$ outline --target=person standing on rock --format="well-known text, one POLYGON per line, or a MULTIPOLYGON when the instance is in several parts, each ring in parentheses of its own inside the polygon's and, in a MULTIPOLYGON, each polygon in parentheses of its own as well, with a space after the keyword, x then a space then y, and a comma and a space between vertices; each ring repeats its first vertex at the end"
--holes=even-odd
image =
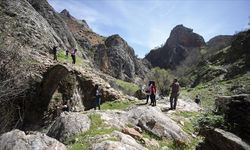
POLYGON ((170 102, 170 109, 173 110, 171 109, 176 109, 177 102, 179 94, 180 86, 177 79, 174 79, 172 84, 170 85, 171 89, 170 102))
POLYGON ((95 85, 95 105, 94 109, 96 110, 96 107, 98 107, 100 111, 101 97, 101 91, 99 85, 95 85))
MULTIPOLYGON (((147 104, 151 94, 150 93, 150 86, 151 82, 149 82, 147 86, 146 86, 144 90, 146 94, 146 103, 144 104, 147 104)), ((152 104, 152 99, 151 102, 150 104, 152 104)))
POLYGON ((76 62, 76 55, 77 49, 73 49, 71 53, 72 60, 72 64, 75 64, 76 62))
POLYGON ((152 106, 156 106, 156 98, 155 100, 156 92, 156 86, 154 81, 151 81, 150 88, 150 97, 152 106))
POLYGON ((55 60, 57 61, 57 46, 54 46, 52 50, 53 51, 54 59, 55 60))

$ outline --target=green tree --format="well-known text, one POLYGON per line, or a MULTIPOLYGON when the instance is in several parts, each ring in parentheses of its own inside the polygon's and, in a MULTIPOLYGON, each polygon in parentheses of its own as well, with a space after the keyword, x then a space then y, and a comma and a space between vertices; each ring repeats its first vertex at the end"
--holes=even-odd
POLYGON ((164 96, 169 94, 170 87, 169 89, 169 87, 171 83, 171 81, 173 78, 171 74, 167 70, 159 68, 160 67, 155 67, 157 68, 153 68, 148 75, 147 81, 148 79, 148 81, 152 80, 150 81, 155 81, 157 89, 157 91, 158 91, 160 95, 164 95, 164 96))

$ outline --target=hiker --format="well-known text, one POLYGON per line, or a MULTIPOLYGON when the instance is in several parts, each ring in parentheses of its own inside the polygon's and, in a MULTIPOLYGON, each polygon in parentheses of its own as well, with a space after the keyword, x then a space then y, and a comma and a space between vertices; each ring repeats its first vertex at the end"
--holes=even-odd
POLYGON ((75 64, 76 62, 76 55, 77 49, 73 49, 71 53, 72 60, 72 64, 75 64))
POLYGON ((196 97, 194 101, 195 101, 195 104, 196 102, 199 106, 200 102, 200 99, 198 95, 196 95, 196 97))
POLYGON ((95 85, 95 89, 94 87, 95 93, 95 105, 94 107, 95 111, 97 106, 98 107, 100 111, 101 97, 101 91, 99 85, 95 85))
POLYGON ((61 109, 62 107, 62 111, 66 111, 69 112, 69 105, 68 101, 63 101, 62 105, 61 109))
POLYGON ((68 48, 65 52, 65 55, 67 59, 68 57, 69 52, 68 48))
POLYGON ((170 85, 171 89, 170 102, 170 109, 173 110, 171 109, 176 109, 177 102, 179 94, 180 86, 177 79, 174 79, 172 84, 170 85))
MULTIPOLYGON (((147 86, 144 88, 144 92, 146 93, 146 103, 144 104, 147 104, 151 94, 150 93, 150 81, 147 86)), ((152 104, 152 99, 151 102, 150 104, 152 104)))
POLYGON ((54 46, 53 49, 54 60, 58 61, 57 60, 57 46, 54 46))
POLYGON ((152 106, 156 106, 156 101, 155 97, 156 95, 156 89, 155 82, 154 81, 150 81, 150 97, 152 106))

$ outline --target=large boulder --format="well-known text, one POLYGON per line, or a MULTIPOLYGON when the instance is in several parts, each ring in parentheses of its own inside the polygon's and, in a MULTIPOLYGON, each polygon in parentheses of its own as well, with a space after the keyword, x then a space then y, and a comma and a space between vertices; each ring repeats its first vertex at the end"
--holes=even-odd
POLYGON ((91 122, 87 115, 80 113, 75 113, 71 112, 73 113, 62 113, 61 115, 55 122, 49 130, 47 134, 49 136, 55 138, 60 141, 63 142, 69 137, 73 135, 78 134, 84 132, 86 132, 90 127, 91 122))
POLYGON ((249 145, 246 143, 239 137, 229 132, 227 132, 221 129, 217 129, 204 129, 199 133, 205 137, 205 141, 198 146, 197 150, 248 150, 250 149, 250 145, 249 145))
POLYGON ((122 133, 118 131, 113 131, 112 134, 106 137, 106 140, 101 138, 99 138, 103 141, 95 140, 96 143, 92 145, 92 150, 126 150, 147 150, 147 149, 138 143, 135 139, 128 135, 122 133), (107 139, 113 138, 117 140, 115 141, 111 141, 107 139))
POLYGON ((155 67, 157 66, 159 67, 169 69, 167 68, 173 69, 175 68, 190 55, 195 55, 196 53, 196 49, 201 47, 201 46, 205 45, 205 41, 204 41, 203 37, 193 32, 193 30, 182 25, 176 25, 178 26, 174 27, 170 34, 170 36, 162 47, 151 50, 149 54, 147 54, 145 58, 155 67))
POLYGON ((250 124, 249 126, 250 118, 250 95, 248 94, 239 94, 241 95, 225 96, 221 96, 216 99, 215 103, 217 110, 216 108, 217 113, 223 114, 225 117, 225 121, 231 125, 231 131, 245 140, 249 143, 250 143, 250 124))
POLYGON ((140 126, 141 128, 150 132, 161 138, 163 138, 175 140, 185 142, 188 140, 188 135, 179 127, 177 123, 172 120, 172 119, 165 115, 161 112, 160 108, 157 107, 145 106, 146 107, 142 106, 144 107, 139 107, 131 109, 128 113, 129 119, 129 121, 136 125, 140 126))
POLYGON ((137 107, 131 108, 127 111, 118 111, 113 110, 113 111, 100 112, 101 118, 108 124, 113 127, 120 128, 124 128, 129 124, 134 126, 138 126, 145 130, 146 130, 161 138, 164 138, 179 141, 185 142, 188 141, 188 135, 180 128, 176 122, 175 122, 169 117, 162 113, 160 108, 156 107, 146 106, 140 106, 142 107, 137 107))
POLYGON ((18 130, 13 130, 11 131, 6 133, 0 136, 0 149, 3 150, 45 150, 65 150, 67 149, 65 145, 54 139, 49 137, 44 134, 37 132, 30 134, 26 134, 22 131, 18 130))

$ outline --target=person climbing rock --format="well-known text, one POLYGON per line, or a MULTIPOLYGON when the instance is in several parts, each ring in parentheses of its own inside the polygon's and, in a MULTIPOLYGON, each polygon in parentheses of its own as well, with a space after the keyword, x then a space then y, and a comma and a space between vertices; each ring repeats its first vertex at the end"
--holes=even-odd
POLYGON ((196 102, 194 103, 198 103, 196 104, 200 105, 200 99, 198 95, 196 95, 196 97, 194 101, 196 102))
POLYGON ((72 60, 72 64, 75 64, 76 62, 76 55, 77 49, 73 49, 71 53, 72 60))
POLYGON ((170 85, 171 89, 170 102, 170 109, 176 109, 177 102, 179 94, 180 86, 177 79, 174 79, 172 84, 170 85))
MULTIPOLYGON (((149 100, 151 94, 150 93, 150 81, 146 87, 145 85, 144 91, 146 95, 146 103, 144 104, 147 104, 149 100)), ((152 100, 151 103, 149 104, 152 104, 152 100)))
POLYGON ((150 97, 152 106, 156 106, 156 98, 155 100, 156 92, 156 86, 154 81, 150 81, 150 97))
POLYGON ((95 111, 97 106, 99 109, 100 111, 101 98, 101 94, 102 96, 101 91, 99 85, 95 85, 95 105, 94 107, 95 111))
POLYGON ((54 59, 55 60, 57 61, 57 46, 54 46, 52 50, 53 51, 54 59))

